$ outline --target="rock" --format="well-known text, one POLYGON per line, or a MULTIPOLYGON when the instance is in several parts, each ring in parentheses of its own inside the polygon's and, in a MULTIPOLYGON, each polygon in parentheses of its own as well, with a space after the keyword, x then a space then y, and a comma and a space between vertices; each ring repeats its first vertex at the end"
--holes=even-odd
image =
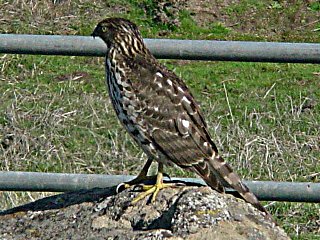
POLYGON ((148 203, 149 198, 144 199, 133 206, 129 203, 139 193, 132 188, 115 195, 115 188, 97 189, 62 194, 38 200, 29 204, 1 212, 0 217, 0 239, 114 239, 198 239, 289 239, 283 230, 272 222, 266 219, 263 214, 247 203, 231 195, 218 193, 207 187, 194 187, 186 186, 161 190, 155 203, 153 204, 148 203))

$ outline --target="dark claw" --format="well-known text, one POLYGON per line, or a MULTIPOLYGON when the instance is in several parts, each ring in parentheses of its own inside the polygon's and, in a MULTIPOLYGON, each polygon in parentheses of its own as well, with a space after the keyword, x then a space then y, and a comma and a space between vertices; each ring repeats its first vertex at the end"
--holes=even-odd
POLYGON ((165 173, 163 173, 163 176, 167 177, 167 179, 168 177, 170 182, 171 180, 171 176, 170 178, 169 174, 165 173))
POLYGON ((125 190, 125 184, 127 183, 120 183, 118 186, 117 184, 116 191, 117 194, 123 191, 124 190, 125 190), (123 189, 121 189, 122 187, 123 189))

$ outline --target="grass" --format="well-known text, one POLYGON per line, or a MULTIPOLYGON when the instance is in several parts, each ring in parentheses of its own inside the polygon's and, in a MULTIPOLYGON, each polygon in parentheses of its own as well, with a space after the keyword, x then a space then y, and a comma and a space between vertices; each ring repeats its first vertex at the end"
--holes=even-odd
MULTIPOLYGON (((103 58, 17 55, 0 55, 0 169, 14 171, 126 174, 137 174, 146 157, 132 142, 130 138, 119 125, 110 103, 104 81, 104 62, 103 58)), ((320 111, 319 103, 320 95, 319 66, 310 64, 288 64, 190 61, 163 60, 163 63, 182 77, 200 102, 215 142, 223 155, 244 179, 287 181, 310 181, 319 182, 320 136, 320 111)), ((206 24, 200 23, 198 17, 206 15, 188 6, 181 6, 177 3, 165 7, 153 1, 63 1, 54 5, 51 1, 40 1, 36 6, 33 2, 12 0, 6 2, 0 1, 2 12, 0 25, 3 32, 12 33, 89 35, 97 22, 107 16, 123 16, 135 21, 140 27, 144 37, 163 37, 168 38, 246 40, 319 42, 319 31, 313 31, 319 24, 314 16, 320 15, 317 2, 306 3, 299 1, 289 6, 277 1, 240 1, 232 5, 221 4, 216 10, 217 19, 210 21, 206 24), (281 22, 278 12, 294 21, 294 28, 289 20, 281 22), (261 19, 257 16, 266 11, 266 17, 261 19), (242 28, 236 23, 245 22, 242 28), (249 19, 249 12, 253 18, 249 19)), ((270 211, 293 239, 319 239, 320 209, 317 204, 268 202, 270 211)), ((0 197, 0 209, 8 208, 43 197, 47 193, 13 192, 1 192, 0 197)), ((175 176, 194 176, 177 168, 167 168, 168 174, 175 176)), ((205 6, 210 11, 211 3, 205 6)))

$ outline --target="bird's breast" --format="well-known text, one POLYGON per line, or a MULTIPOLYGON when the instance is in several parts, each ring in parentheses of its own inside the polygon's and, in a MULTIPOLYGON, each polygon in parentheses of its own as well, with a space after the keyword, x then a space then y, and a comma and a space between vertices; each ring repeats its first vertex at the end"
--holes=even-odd
POLYGON ((119 120, 128 132, 138 144, 149 156, 155 154, 155 149, 151 142, 148 135, 149 135, 146 123, 143 118, 141 114, 144 110, 135 93, 130 83, 124 74, 122 69, 115 67, 107 58, 106 65, 106 79, 109 95, 114 109, 119 120))

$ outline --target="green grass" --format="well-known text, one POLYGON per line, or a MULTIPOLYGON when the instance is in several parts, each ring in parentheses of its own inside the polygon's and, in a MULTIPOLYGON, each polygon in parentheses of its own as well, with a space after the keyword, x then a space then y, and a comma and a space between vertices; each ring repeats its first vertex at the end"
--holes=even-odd
MULTIPOLYGON (((126 174, 137 174, 146 157, 132 142, 130 138, 119 125, 110 103, 104 80, 104 58, 48 56, 16 55, 0 55, 0 169, 14 171, 126 174)), ((200 103, 215 141, 222 154, 245 179, 285 181, 319 181, 320 164, 319 126, 320 118, 320 77, 318 65, 305 64, 249 63, 162 60, 164 64, 184 79, 200 103)), ((299 1, 289 6, 282 2, 272 1, 244 1, 216 8, 217 19, 200 24, 196 17, 200 14, 189 7, 175 5, 162 8, 154 1, 114 1, 71 1, 54 5, 49 1, 40 1, 36 7, 31 3, 12 1, 8 5, 0 0, 0 7, 4 10, 0 30, 9 33, 89 35, 97 22, 108 16, 120 16, 129 18, 138 24, 145 37, 156 37, 190 39, 205 39, 285 41, 319 42, 319 31, 311 31, 319 26, 314 17, 319 11, 317 3, 299 1), (289 25, 290 21, 280 21, 284 15, 291 19, 295 25, 289 25), (166 21, 156 18, 159 12, 167 17, 166 21), (306 18, 316 22, 304 27, 306 18), (264 19, 258 17, 263 13, 267 13, 264 19), (242 28, 237 23, 244 21, 242 28)), ((319 235, 320 207, 314 203, 269 203, 269 209, 279 223, 293 239, 316 239, 319 235)), ((0 196, 0 209, 8 208, 45 196, 45 193, 28 193, 3 192, 0 196)), ((176 176, 194 176, 177 168, 166 168, 169 175, 176 176)), ((205 6, 210 10, 211 3, 205 6)))

